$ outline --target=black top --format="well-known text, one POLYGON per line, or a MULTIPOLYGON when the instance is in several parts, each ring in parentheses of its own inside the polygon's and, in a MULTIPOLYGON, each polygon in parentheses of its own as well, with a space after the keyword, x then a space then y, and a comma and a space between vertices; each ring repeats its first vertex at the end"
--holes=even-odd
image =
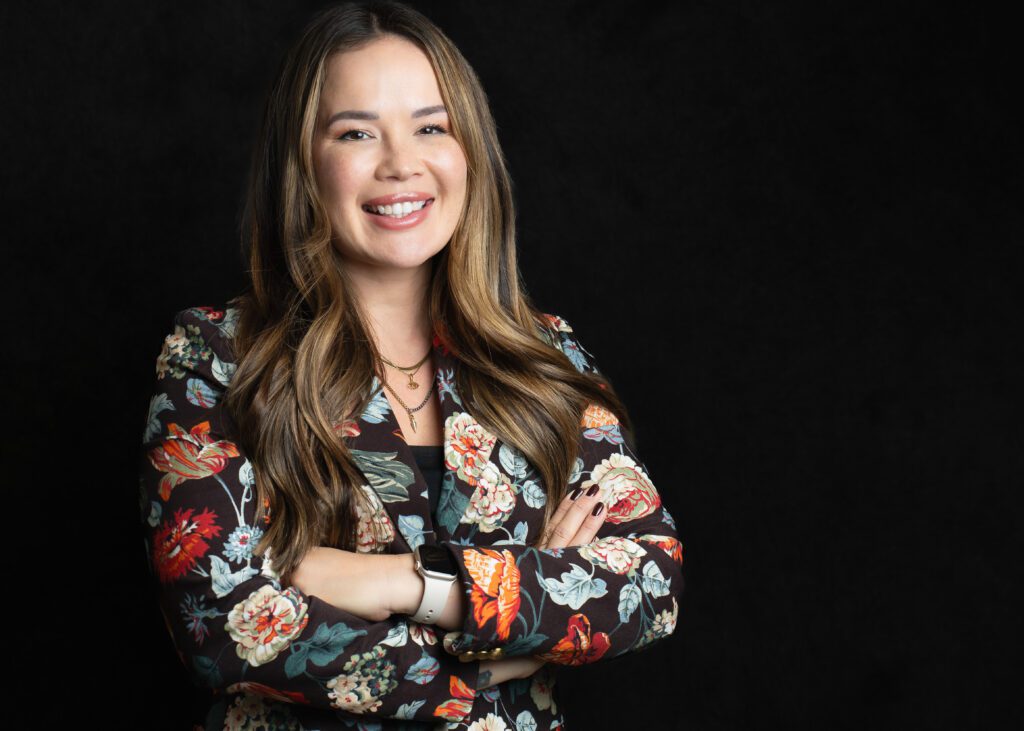
POLYGON ((439 499, 440 487, 444 465, 443 446, 419 445, 410 445, 418 467, 427 483, 430 508, 431 515, 436 516, 436 511, 439 499))

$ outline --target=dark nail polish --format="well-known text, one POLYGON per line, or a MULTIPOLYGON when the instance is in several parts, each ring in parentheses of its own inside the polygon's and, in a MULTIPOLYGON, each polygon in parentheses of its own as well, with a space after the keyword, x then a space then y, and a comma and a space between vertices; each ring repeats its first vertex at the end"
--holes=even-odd
POLYGON ((586 493, 588 497, 591 497, 598 493, 599 488, 599 484, 594 484, 586 493))
POLYGON ((596 516, 600 515, 604 508, 604 502, 598 502, 592 511, 592 516, 596 516))
POLYGON ((575 501, 582 493, 582 487, 577 487, 570 493, 569 497, 571 501, 575 501))

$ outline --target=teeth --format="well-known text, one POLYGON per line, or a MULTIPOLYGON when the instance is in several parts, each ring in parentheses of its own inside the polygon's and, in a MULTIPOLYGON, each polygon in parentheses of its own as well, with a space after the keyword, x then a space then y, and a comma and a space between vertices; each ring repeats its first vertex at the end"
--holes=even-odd
POLYGON ((413 202, 407 201, 391 205, 378 206, 372 207, 368 206, 364 207, 381 215, 385 215, 397 218, 401 218, 410 214, 411 212, 420 210, 425 206, 427 201, 426 200, 413 202))

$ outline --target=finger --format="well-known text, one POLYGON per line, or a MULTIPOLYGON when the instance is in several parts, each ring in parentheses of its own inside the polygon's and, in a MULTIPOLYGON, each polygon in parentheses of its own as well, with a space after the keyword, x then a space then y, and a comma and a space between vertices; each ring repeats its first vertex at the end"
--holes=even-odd
POLYGON ((572 545, 577 545, 573 541, 577 533, 596 503, 599 486, 595 484, 590 487, 588 491, 575 499, 571 504, 565 514, 559 522, 553 526, 548 542, 548 547, 564 547, 572 545))
POLYGON ((587 544, 591 542, 595 539, 599 529, 603 524, 607 516, 608 511, 604 503, 600 501, 595 501, 590 513, 586 517, 573 538, 570 545, 578 546, 587 544))
POLYGON ((559 524, 565 516, 578 497, 583 494, 583 488, 577 486, 567 494, 560 502, 556 510, 551 517, 545 530, 544 537, 538 547, 543 548, 552 547, 546 544, 550 538, 555 526, 559 524))

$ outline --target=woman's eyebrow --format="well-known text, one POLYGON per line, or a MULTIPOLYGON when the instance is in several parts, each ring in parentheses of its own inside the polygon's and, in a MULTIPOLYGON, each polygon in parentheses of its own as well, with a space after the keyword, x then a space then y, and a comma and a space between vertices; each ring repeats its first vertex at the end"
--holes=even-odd
MULTIPOLYGON (((367 120, 375 120, 379 119, 379 115, 374 112, 355 110, 347 110, 336 113, 329 118, 327 122, 328 126, 341 119, 367 120)), ((447 111, 445 105, 441 104, 421 108, 414 111, 411 115, 412 118, 416 118, 447 111)))

